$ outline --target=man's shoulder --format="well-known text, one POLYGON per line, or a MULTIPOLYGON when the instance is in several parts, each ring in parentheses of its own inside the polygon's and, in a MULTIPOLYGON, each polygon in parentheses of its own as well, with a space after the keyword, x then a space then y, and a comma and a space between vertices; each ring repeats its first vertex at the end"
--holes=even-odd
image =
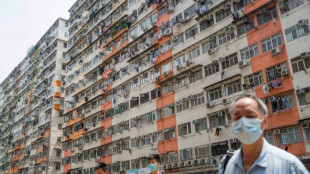
POLYGON ((268 153, 274 158, 283 160, 291 162, 298 161, 299 163, 299 159, 294 155, 280 148, 270 144, 268 144, 268 153))

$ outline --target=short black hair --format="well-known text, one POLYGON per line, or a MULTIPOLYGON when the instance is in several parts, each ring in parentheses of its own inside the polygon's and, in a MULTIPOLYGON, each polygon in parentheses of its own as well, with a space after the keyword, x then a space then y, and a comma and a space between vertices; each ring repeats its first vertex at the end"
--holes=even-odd
POLYGON ((148 160, 155 159, 157 163, 160 163, 160 156, 156 154, 151 154, 148 158, 148 160))
POLYGON ((96 167, 95 166, 95 170, 100 169, 101 168, 104 172, 106 169, 106 165, 107 167, 106 163, 98 163, 96 167))

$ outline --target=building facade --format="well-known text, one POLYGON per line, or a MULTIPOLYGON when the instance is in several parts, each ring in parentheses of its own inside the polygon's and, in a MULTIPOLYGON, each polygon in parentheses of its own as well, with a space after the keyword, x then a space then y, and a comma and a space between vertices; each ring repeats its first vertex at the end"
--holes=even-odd
POLYGON ((66 24, 66 20, 62 19, 58 19, 42 37, 37 44, 29 49, 27 55, 22 61, 1 84, 1 121, 0 125, 1 137, 1 157, 1 173, 39 173, 43 171, 46 173, 55 173, 60 170, 61 162, 61 141, 62 133, 61 124, 64 120, 58 116, 63 114, 63 90, 61 82, 65 75, 65 71, 63 71, 63 65, 67 60, 64 56, 66 51, 68 36, 66 24))
MULTIPOLYGON (((118 0, 114 1, 104 0, 79 0, 69 9, 70 17, 67 21, 68 38, 65 59, 59 58, 60 71, 55 83, 64 90, 53 97, 61 106, 53 106, 52 116, 55 116, 54 132, 50 136, 56 144, 48 146, 50 157, 57 158, 57 167, 52 165, 48 169, 52 173, 95 174, 94 168, 98 162, 106 162, 111 173, 124 173, 149 172, 147 157, 151 154, 159 154, 161 158, 161 169, 168 173, 216 173, 220 159, 228 149, 237 150, 241 144, 232 134, 231 117, 228 112, 229 104, 240 94, 253 94, 264 100, 269 110, 267 127, 263 135, 268 142, 299 157, 309 169, 310 135, 309 105, 310 101, 310 29, 309 25, 310 15, 310 3, 305 0, 255 0, 234 0, 230 1, 220 0, 118 0)), ((5 142, 2 148, 2 171, 16 173, 23 170, 16 167, 14 147, 5 142)), ((10 118, 8 100, 2 97, 0 103, 3 109, 2 118, 10 118)), ((44 170, 45 158, 35 160, 34 171, 44 170)), ((3 125, 1 130, 7 133, 1 136, 5 138, 13 134, 10 127, 3 125)), ((12 89, 7 83, 9 79, 1 84, 1 91, 12 89)), ((26 113, 19 117, 13 106, 15 117, 28 118, 26 113)), ((24 67, 23 61, 18 67, 24 67)), ((0 94, 7 97, 7 92, 0 94)), ((18 125, 16 131, 22 128, 18 125)))

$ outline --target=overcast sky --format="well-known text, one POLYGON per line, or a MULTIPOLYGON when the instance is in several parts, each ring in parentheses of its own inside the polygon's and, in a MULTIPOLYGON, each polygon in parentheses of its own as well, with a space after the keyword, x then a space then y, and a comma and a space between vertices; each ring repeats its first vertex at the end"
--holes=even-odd
POLYGON ((27 51, 31 46, 36 44, 42 36, 56 20, 60 17, 68 19, 69 15, 68 10, 73 4, 76 0, 0 0, 0 84, 10 73, 26 55, 27 51))

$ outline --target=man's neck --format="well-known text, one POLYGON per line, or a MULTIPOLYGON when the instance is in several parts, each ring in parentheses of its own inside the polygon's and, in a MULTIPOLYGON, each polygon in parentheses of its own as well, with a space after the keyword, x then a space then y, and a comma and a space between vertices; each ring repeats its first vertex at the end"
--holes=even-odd
POLYGON ((259 156, 262 149, 264 143, 264 139, 261 137, 260 136, 259 140, 254 143, 250 145, 243 144, 242 147, 242 160, 244 168, 244 170, 246 173, 255 162, 256 160, 259 156))
POLYGON ((159 174, 158 168, 157 170, 156 170, 150 173, 153 174, 159 174))

